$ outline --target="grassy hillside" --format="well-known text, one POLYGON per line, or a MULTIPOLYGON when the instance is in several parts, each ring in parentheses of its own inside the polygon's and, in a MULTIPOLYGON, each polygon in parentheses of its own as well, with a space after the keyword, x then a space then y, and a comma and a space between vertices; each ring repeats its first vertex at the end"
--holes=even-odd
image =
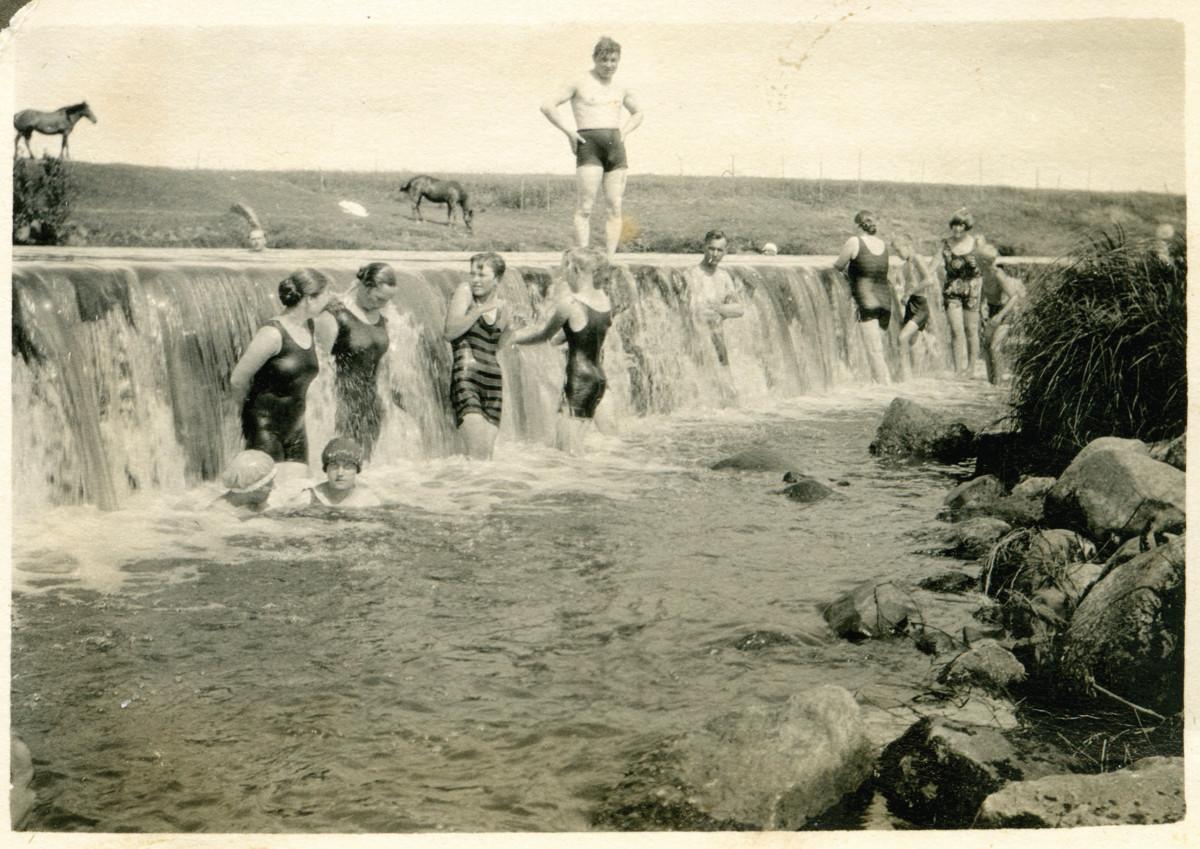
MULTIPOLYGON (((80 192, 75 205, 75 242, 88 245, 209 247, 242 246, 247 227, 228 210, 238 200, 256 209, 273 247, 294 248, 437 250, 558 250, 570 243, 574 190, 571 176, 451 175, 468 186, 477 209, 474 235, 446 227, 444 205, 423 204, 426 222, 414 221, 409 203, 397 190, 410 173, 180 170, 123 165, 71 163, 80 192), (344 199, 360 203, 371 213, 366 219, 346 215, 336 204, 344 199)), ((906 230, 928 249, 944 232, 951 211, 965 204, 974 211, 979 229, 1010 254, 1060 255, 1089 231, 1119 223, 1132 236, 1149 235, 1159 221, 1171 221, 1182 232, 1186 205, 1182 196, 1147 193, 1118 193, 864 182, 860 190, 855 182, 761 178, 677 177, 633 174, 625 199, 626 231, 623 251, 692 252, 707 229, 719 226, 729 234, 734 251, 752 251, 766 241, 774 241, 784 254, 834 254, 851 230, 853 212, 862 207, 878 210, 884 234, 906 230)), ((603 200, 593 215, 594 238, 602 242, 603 200)))

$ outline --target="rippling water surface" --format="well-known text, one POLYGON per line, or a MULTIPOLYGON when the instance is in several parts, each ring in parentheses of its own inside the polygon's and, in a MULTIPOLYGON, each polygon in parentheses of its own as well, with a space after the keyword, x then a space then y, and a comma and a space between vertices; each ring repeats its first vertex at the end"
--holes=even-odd
POLYGON ((443 458, 366 470, 362 476, 395 504, 358 512, 313 509, 238 523, 203 511, 203 493, 135 500, 114 514, 64 505, 20 520, 14 530, 12 726, 34 752, 38 801, 27 828, 115 831, 586 831, 597 799, 622 776, 630 758, 657 736, 680 733, 726 711, 776 703, 825 682, 857 692, 868 686, 909 684, 929 670, 929 660, 908 645, 850 644, 830 638, 818 605, 867 578, 924 575, 948 565, 928 553, 939 524, 934 518, 954 469, 882 465, 866 452, 887 403, 898 393, 981 423, 996 409, 996 398, 976 383, 924 380, 895 389, 861 388, 752 408, 629 420, 620 433, 592 436, 587 456, 572 458, 543 447, 503 440, 491 465, 443 458), (710 463, 755 444, 791 451, 803 471, 831 485, 837 495, 806 507, 777 494, 779 474, 709 471, 710 463))

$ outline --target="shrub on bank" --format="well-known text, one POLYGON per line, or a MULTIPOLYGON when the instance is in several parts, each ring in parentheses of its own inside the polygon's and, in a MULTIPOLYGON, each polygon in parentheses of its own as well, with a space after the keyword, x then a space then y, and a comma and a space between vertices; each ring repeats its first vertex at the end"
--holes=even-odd
POLYGON ((14 244, 57 245, 66 242, 77 187, 69 165, 59 158, 45 157, 39 160, 19 158, 13 160, 13 196, 12 237, 14 244))
POLYGON ((1181 239, 1171 244, 1127 240, 1121 231, 1097 237, 1062 265, 1050 266, 1031 282, 1032 299, 1020 320, 1010 404, 1015 423, 1027 439, 1044 445, 1065 460, 1095 437, 1117 436, 1155 441, 1182 434, 1186 425, 1186 248, 1181 239))

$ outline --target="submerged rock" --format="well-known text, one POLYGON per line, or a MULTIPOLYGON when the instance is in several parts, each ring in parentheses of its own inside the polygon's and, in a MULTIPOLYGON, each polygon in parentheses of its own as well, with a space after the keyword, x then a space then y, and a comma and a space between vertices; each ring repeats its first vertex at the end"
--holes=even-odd
POLYGON ((959 828, 969 826, 984 799, 999 789, 1005 781, 1021 775, 1015 764, 1017 753, 1000 732, 990 727, 961 724, 949 720, 925 718, 919 721, 883 751, 876 770, 876 785, 886 798, 893 813, 918 825, 940 828, 959 828))
POLYGON ((1045 498, 1046 518, 1056 524, 1086 533, 1098 541, 1105 541, 1114 536, 1121 540, 1145 533, 1149 530, 1179 532, 1183 529, 1185 512, 1185 475, 1180 470, 1151 458, 1149 454, 1121 444, 1130 441, 1107 438, 1088 444, 1063 473, 1045 498))
POLYGON ((780 492, 790 499, 803 503, 813 503, 821 500, 833 494, 833 490, 816 480, 811 478, 793 476, 795 481, 780 492))
POLYGON ((801 466, 799 459, 776 449, 765 447, 755 447, 717 461, 710 468, 714 470, 728 470, 758 472, 784 472, 798 470, 801 466))
POLYGON ((920 459, 934 459, 946 463, 957 463, 973 455, 975 438, 973 432, 960 422, 950 423, 931 411, 908 399, 896 398, 890 404, 869 448, 872 455, 920 459))
POLYGON ((1059 684, 1066 692, 1091 695, 1093 682, 1132 702, 1160 711, 1175 712, 1182 708, 1183 680, 1185 548, 1181 537, 1118 566, 1091 588, 1075 611, 1065 635, 1059 669, 1059 684))
POLYGON ((973 591, 977 585, 977 579, 963 572, 957 571, 945 571, 921 580, 918 585, 921 588, 933 592, 957 594, 973 591))
POLYGON ((1013 782, 987 797, 981 805, 977 825, 994 828, 1033 828, 1168 823, 1181 820, 1185 813, 1183 759, 1176 757, 1153 757, 1140 760, 1127 769, 1092 775, 1053 775, 1030 781, 1013 782))
POLYGON ((592 819, 597 826, 627 830, 693 830, 796 829, 836 804, 845 795, 859 789, 872 773, 873 753, 858 706, 850 693, 839 687, 825 686, 791 697, 785 705, 775 708, 752 708, 719 717, 698 731, 685 734, 635 764, 592 819))
POLYGON ((867 582, 834 601, 823 612, 824 618, 834 632, 842 637, 850 639, 865 639, 891 636, 907 629, 911 623, 921 621, 921 610, 910 594, 891 582, 867 582))

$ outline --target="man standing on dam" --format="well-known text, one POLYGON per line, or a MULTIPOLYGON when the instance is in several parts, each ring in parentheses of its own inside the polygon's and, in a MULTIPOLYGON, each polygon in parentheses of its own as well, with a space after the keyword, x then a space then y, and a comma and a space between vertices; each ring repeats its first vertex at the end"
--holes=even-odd
POLYGON ((727 240, 722 230, 710 230, 704 236, 704 253, 700 263, 686 272, 686 295, 698 322, 703 322, 710 330, 712 342, 721 365, 728 366, 728 355, 722 325, 726 319, 741 317, 744 313, 744 307, 737 293, 735 284, 730 274, 719 266, 726 253, 727 240))

